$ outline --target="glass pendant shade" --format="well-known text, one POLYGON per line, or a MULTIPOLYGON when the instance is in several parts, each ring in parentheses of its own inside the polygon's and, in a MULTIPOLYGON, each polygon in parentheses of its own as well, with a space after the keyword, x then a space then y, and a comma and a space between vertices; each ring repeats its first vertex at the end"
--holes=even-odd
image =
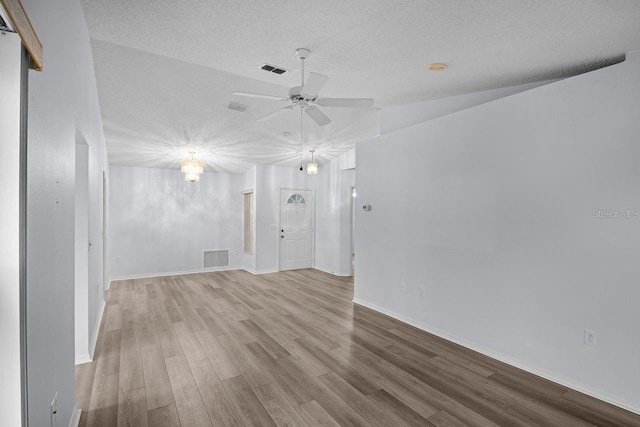
POLYGON ((191 159, 186 159, 181 162, 181 172, 185 174, 185 181, 193 183, 199 181, 199 177, 204 171, 204 165, 202 161, 194 159, 195 152, 190 151, 191 159))
POLYGON ((199 177, 200 175, 196 173, 186 173, 185 176, 185 181, 192 183, 199 181, 199 177))
POLYGON ((311 161, 307 163, 307 174, 312 175, 316 175, 318 171, 318 168, 317 163, 314 162, 314 158, 313 158, 315 150, 311 149, 310 151, 312 156, 311 161))
POLYGON ((317 167, 317 163, 312 162, 308 162, 307 165, 307 174, 313 175, 317 174, 318 169, 317 167))

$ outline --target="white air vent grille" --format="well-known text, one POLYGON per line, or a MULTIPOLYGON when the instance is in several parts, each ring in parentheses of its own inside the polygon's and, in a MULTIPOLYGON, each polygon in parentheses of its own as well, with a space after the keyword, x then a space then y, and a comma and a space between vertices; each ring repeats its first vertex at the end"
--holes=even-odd
POLYGON ((230 102, 227 107, 230 110, 241 112, 246 112, 249 107, 248 105, 241 104, 233 102, 230 102))
POLYGON ((209 250, 203 252, 203 268, 229 267, 229 250, 209 250))

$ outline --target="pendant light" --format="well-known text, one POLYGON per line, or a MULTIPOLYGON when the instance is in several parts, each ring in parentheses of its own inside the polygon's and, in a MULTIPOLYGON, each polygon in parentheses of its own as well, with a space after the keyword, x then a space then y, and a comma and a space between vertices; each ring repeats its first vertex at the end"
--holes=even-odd
POLYGON ((203 162, 194 158, 195 151, 188 151, 192 158, 186 159, 181 162, 181 172, 185 174, 185 181, 192 183, 199 181, 199 177, 204 171, 204 166, 203 162))
POLYGON ((310 149, 311 155, 311 161, 307 163, 307 174, 312 175, 316 175, 318 170, 317 163, 314 162, 314 149, 310 149))

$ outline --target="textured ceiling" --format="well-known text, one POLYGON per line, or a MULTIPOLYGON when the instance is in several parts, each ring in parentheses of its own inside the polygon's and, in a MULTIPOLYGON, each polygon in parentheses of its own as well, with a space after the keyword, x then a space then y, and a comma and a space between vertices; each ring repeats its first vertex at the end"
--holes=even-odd
POLYGON ((325 97, 374 97, 374 109, 322 108, 333 122, 323 128, 304 117, 303 149, 307 158, 309 148, 316 148, 322 163, 379 133, 379 108, 571 75, 620 61, 625 52, 640 49, 640 1, 601 0, 515 1, 503 0, 421 0, 225 1, 199 0, 82 0, 91 38, 102 113, 110 161, 115 164, 176 168, 190 147, 205 161, 207 171, 243 172, 254 163, 296 165, 300 160, 300 112, 296 109, 263 123, 254 120, 286 104, 277 101, 236 97, 234 91, 265 93, 286 96, 288 88, 300 84, 300 64, 294 49, 305 46, 313 52, 306 62, 306 73, 312 71, 329 76, 329 81, 319 94, 325 97), (282 76, 259 70, 264 62, 292 70, 282 76), (245 114, 227 109, 230 100, 251 106, 245 114), (427 72, 427 64, 441 61, 448 65, 446 72, 427 72))

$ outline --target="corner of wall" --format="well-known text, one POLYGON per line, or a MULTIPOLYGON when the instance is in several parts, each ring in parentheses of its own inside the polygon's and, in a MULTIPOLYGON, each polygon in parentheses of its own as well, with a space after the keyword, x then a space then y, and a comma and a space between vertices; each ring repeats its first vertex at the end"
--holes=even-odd
POLYGON ((101 303, 96 317, 94 330, 93 330, 89 344, 89 353, 88 355, 91 362, 94 358, 96 346, 99 338, 99 334, 102 320, 106 303, 103 298, 101 303))
POLYGON ((71 418, 69 423, 69 427, 78 427, 80 422, 81 414, 81 409, 76 405, 74 405, 71 418))
POLYGON ((635 113, 640 110, 640 57, 629 55, 627 61, 572 77, 409 127, 397 122, 400 129, 358 146, 358 194, 375 209, 358 217, 355 301, 505 361, 638 413, 638 383, 631 379, 640 376, 636 355, 640 353, 640 341, 628 340, 640 292, 628 279, 640 275, 637 262, 637 221, 592 215, 592 209, 634 207, 640 196, 637 165, 628 159, 638 158, 640 126, 635 113), (583 328, 595 329, 609 340, 594 350, 582 344, 583 328), (407 292, 399 285, 404 279, 407 292))

